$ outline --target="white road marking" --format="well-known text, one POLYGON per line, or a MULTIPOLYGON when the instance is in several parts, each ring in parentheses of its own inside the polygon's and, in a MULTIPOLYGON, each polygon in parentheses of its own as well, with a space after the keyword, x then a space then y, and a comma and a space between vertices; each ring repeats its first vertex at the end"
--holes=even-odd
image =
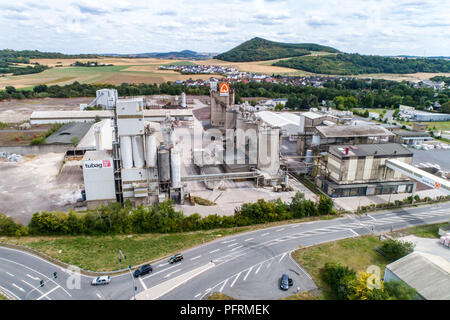
POLYGON ((159 264, 158 267, 162 267, 167 265, 170 263, 166 262, 168 263, 159 264))
POLYGON ((232 240, 223 241, 222 243, 224 244, 236 241, 236 239, 232 239, 232 240))
POLYGON ((232 252, 243 247, 243 245, 236 247, 229 251, 231 251, 232 252))
MULTIPOLYGON (((55 281, 47 276, 46 276, 38 271, 31 268, 27 266, 14 261, 3 258, 0 258, 0 260, 8 261, 8 262, 16 264, 21 266, 41 275, 46 278, 52 282, 56 285, 60 287, 55 281)), ((62 287, 61 287, 64 292, 71 297, 72 297, 69 292, 62 287)), ((40 259, 44 261, 46 260, 40 259)))
POLYGON ((223 292, 222 291, 227 283, 228 281, 228 280, 227 278, 224 282, 224 283, 220 289, 219 292, 223 292))
POLYGON ((278 262, 281 262, 284 257, 285 257, 287 253, 286 253, 282 254, 282 255, 278 262))
POLYGON ((12 286, 16 287, 18 289, 23 292, 25 292, 25 290, 14 283, 12 283, 12 286))
POLYGON ((231 247, 237 245, 238 245, 238 243, 234 243, 234 244, 229 245, 226 247, 231 247))
POLYGON ((183 269, 180 269, 176 270, 170 273, 165 276, 164 277, 164 278, 168 278, 169 277, 175 273, 176 273, 182 270, 183 269))
POLYGON ((378 221, 370 215, 367 215, 368 217, 375 221, 378 221))
MULTIPOLYGON (((34 286, 22 279, 21 281, 28 285, 28 286, 32 288, 36 287, 34 286)), ((42 295, 44 294, 41 290, 37 289, 34 289, 42 295)), ((45 297, 49 300, 52 300, 48 297, 45 297)))
POLYGON ((268 269, 272 263, 274 259, 273 257, 272 259, 268 260, 271 262, 267 265, 266 269, 268 269))
POLYGON ((245 240, 246 242, 254 239, 255 238, 249 238, 245 240))
POLYGON ((258 273, 260 270, 263 264, 264 263, 261 263, 258 268, 255 272, 255 275, 258 274, 258 273))
POLYGON ((0 289, 5 292, 14 299, 17 300, 21 300, 18 296, 13 293, 5 288, 4 288, 0 286, 0 289))
POLYGON ((190 261, 196 260, 197 259, 201 257, 201 255, 200 255, 198 256, 197 256, 193 258, 190 259, 190 261))
POLYGON ((220 251, 220 249, 216 249, 216 250, 211 251, 208 253, 214 253, 220 251))
POLYGON ((198 293, 198 294, 194 296, 196 298, 202 294, 200 293, 198 293))
POLYGON ((8 272, 5 273, 9 275, 12 277, 14 277, 14 274, 12 274, 8 272))
POLYGON ((234 280, 230 286, 231 287, 233 287, 235 283, 241 274, 243 272, 241 272, 237 274, 234 280))
POLYGON ((282 229, 275 230, 275 232, 279 232, 285 230, 285 228, 280 228, 282 229))
POLYGON ((147 288, 142 278, 140 276, 139 279, 142 286, 144 289, 145 290, 147 290, 147 288))
POLYGON ((56 287, 49 291, 43 295, 42 295, 36 300, 40 300, 45 297, 46 297, 51 293, 59 288, 59 287, 60 286, 56 287))
POLYGON ((144 280, 153 276, 160 273, 164 272, 173 268, 177 267, 177 265, 176 265, 169 267, 165 269, 151 274, 145 277, 143 277, 143 281, 144 280))
POLYGON ((265 236, 271 233, 265 233, 260 236, 265 236))
POLYGON ((252 266, 247 273, 243 280, 244 281, 245 281, 252 270, 253 268, 253 266, 252 266))
POLYGON ((352 229, 350 229, 348 230, 355 234, 355 236, 359 236, 359 234, 352 229))
POLYGON ((26 276, 34 280, 39 280, 39 278, 38 277, 34 277, 28 274, 26 274, 26 276))
POLYGON ((98 293, 96 293, 97 297, 100 299, 103 297, 98 293))

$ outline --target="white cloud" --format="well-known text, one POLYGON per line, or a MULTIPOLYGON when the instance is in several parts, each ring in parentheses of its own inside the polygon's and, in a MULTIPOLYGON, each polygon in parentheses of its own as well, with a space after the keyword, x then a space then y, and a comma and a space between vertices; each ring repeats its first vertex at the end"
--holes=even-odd
POLYGON ((402 0, 394 2, 390 0, 342 0, 236 0, 220 1, 198 0, 137 0, 131 1, 95 0, 42 0, 38 3, 34 0, 24 0, 17 4, 7 0, 0 0, 0 43, 2 48, 23 49, 33 49, 71 53, 131 53, 190 49, 201 52, 220 52, 228 50, 244 41, 257 36, 276 41, 291 42, 310 42, 333 46, 343 51, 387 55, 395 54, 428 55, 448 55, 450 51, 449 28, 450 1, 436 0, 402 0))

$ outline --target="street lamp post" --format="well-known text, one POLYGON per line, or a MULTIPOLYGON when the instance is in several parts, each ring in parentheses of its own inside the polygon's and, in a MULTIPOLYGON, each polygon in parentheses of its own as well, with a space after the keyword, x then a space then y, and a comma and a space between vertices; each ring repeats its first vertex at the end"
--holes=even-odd
POLYGON ((136 289, 137 289, 135 284, 135 280, 131 270, 131 265, 128 266, 130 272, 131 278, 132 276, 133 286, 133 292, 134 300, 136 300, 136 289))

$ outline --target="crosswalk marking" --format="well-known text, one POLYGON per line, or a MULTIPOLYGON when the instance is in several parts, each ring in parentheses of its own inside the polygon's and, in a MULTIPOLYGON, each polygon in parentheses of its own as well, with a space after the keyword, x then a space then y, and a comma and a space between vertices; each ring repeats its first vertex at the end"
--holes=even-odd
POLYGON ((234 280, 230 286, 231 287, 233 287, 235 283, 241 274, 243 272, 241 272, 237 274, 234 280))
POLYGON ((252 270, 253 268, 253 266, 250 268, 249 269, 243 280, 244 281, 245 281, 252 270))

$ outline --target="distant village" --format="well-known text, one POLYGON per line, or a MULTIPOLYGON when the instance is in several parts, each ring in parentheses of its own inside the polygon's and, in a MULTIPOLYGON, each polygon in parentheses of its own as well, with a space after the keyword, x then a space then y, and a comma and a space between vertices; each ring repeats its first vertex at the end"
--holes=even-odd
MULTIPOLYGON (((318 88, 323 87, 323 84, 330 80, 337 79, 341 81, 352 80, 355 77, 349 76, 272 76, 264 74, 248 72, 243 72, 233 68, 217 65, 163 65, 158 68, 164 70, 171 70, 179 72, 183 74, 208 74, 221 75, 224 77, 220 79, 212 77, 208 80, 197 79, 197 80, 190 79, 185 81, 181 80, 174 81, 177 84, 191 86, 195 86, 210 85, 211 82, 225 81, 231 83, 235 83, 239 82, 244 83, 248 83, 252 82, 259 83, 278 83, 287 85, 304 86, 312 86, 318 88)), ((437 82, 429 80, 413 82, 413 88, 431 88, 437 91, 443 90, 447 87, 444 81, 437 82)))

